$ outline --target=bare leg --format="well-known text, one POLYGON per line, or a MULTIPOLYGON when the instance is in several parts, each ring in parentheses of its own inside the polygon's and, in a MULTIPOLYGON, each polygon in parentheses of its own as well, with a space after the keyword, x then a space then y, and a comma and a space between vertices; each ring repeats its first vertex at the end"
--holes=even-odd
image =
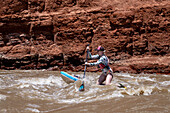
POLYGON ((110 85, 113 78, 113 75, 110 73, 109 73, 106 78, 106 85, 110 85))

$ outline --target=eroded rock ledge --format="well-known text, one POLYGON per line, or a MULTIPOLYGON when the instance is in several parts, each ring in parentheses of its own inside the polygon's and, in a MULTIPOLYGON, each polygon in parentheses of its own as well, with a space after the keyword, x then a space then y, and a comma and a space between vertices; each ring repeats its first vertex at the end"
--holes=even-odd
MULTIPOLYGON (((117 1, 103 0, 82 0, 78 1, 74 0, 37 0, 28 0, 28 2, 16 0, 7 0, 6 2, 2 2, 0 10, 0 69, 37 69, 60 70, 82 71, 85 57, 85 50, 86 44, 90 44, 91 51, 94 55, 95 53, 94 49, 99 45, 106 47, 106 53, 110 60, 110 64, 115 72, 146 73, 164 73, 169 74, 170 72, 170 5, 167 0, 161 1, 151 0, 143 1, 133 0, 135 1, 128 0, 117 1)), ((88 67, 88 71, 97 71, 96 68, 88 67)))

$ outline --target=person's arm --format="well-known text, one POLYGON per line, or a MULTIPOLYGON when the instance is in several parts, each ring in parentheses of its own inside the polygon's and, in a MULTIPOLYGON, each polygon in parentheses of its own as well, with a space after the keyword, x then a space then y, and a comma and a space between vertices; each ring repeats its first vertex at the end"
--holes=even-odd
POLYGON ((90 51, 89 53, 89 58, 91 59, 95 59, 99 58, 99 55, 91 55, 90 51))
POLYGON ((88 49, 88 57, 91 59, 98 59, 99 57, 99 55, 91 55, 90 50, 88 45, 86 49, 87 51, 88 49))
POLYGON ((101 62, 102 64, 102 59, 97 60, 99 61, 93 63, 89 63, 90 66, 95 66, 100 64, 101 62))

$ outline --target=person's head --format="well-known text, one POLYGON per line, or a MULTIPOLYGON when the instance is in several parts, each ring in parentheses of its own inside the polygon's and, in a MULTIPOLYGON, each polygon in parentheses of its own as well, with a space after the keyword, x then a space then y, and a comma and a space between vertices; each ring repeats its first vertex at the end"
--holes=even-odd
POLYGON ((103 55, 105 50, 102 46, 97 46, 99 47, 95 50, 97 51, 99 56, 102 56, 103 55))

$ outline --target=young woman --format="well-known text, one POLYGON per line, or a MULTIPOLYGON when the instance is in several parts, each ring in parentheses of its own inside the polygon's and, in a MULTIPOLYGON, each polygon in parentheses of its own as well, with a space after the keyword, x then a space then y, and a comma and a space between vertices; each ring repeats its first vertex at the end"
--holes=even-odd
MULTIPOLYGON (((96 62, 92 63, 88 63, 86 62, 85 64, 90 66, 94 66, 97 65, 102 70, 102 74, 101 74, 97 83, 97 84, 102 85, 110 85, 111 81, 113 77, 112 70, 109 66, 109 61, 108 57, 104 54, 105 50, 103 47, 100 46, 96 49, 98 53, 97 55, 91 55, 90 51, 89 53, 89 57, 92 59, 100 59, 96 62), (106 81, 105 84, 102 82, 106 81)), ((88 47, 85 49, 89 49, 89 47, 88 47)))

